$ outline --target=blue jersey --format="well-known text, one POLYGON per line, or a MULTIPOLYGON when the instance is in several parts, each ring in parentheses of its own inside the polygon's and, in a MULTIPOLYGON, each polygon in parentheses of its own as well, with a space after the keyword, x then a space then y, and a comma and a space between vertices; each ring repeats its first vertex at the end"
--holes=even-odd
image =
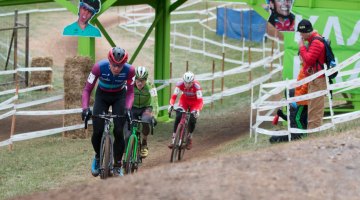
POLYGON ((112 93, 121 91, 121 90, 126 88, 127 92, 126 107, 131 108, 134 98, 134 92, 133 88, 134 86, 135 72, 135 68, 129 64, 125 63, 121 71, 118 75, 113 75, 110 69, 110 65, 109 60, 105 59, 100 61, 93 66, 92 70, 89 75, 85 86, 83 91, 82 98, 82 108, 88 108, 89 104, 90 95, 99 78, 99 82, 98 87, 102 90, 106 92, 112 93))
POLYGON ((127 82, 128 76, 130 69, 131 65, 127 63, 124 64, 124 66, 119 75, 113 76, 113 75, 110 69, 109 62, 108 60, 102 60, 98 62, 99 68, 97 68, 101 71, 97 72, 97 69, 92 71, 93 72, 98 76, 99 82, 98 87, 104 91, 111 92, 115 92, 119 91, 125 87, 127 82))

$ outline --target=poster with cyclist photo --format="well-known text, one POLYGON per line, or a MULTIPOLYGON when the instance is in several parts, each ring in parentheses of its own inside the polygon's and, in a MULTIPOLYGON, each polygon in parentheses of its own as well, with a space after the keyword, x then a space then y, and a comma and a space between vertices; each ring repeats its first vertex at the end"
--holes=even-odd
POLYGON ((295 0, 266 0, 267 8, 268 11, 269 9, 270 15, 268 21, 271 25, 279 31, 295 31, 295 15, 290 11, 292 11, 292 7, 295 0))
POLYGON ((101 4, 100 0, 81 0, 79 1, 78 10, 78 19, 74 22, 65 27, 63 31, 63 36, 73 36, 92 37, 101 37, 101 34, 99 29, 89 23, 92 18, 101 10, 101 4))

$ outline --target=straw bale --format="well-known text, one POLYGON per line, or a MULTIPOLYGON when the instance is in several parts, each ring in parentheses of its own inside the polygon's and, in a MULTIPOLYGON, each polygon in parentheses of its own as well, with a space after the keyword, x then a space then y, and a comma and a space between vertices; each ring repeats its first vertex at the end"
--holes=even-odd
MULTIPOLYGON (((68 58, 65 60, 63 80, 64 80, 64 109, 70 109, 77 108, 81 107, 81 100, 82 92, 88 76, 91 70, 94 63, 89 57, 75 56, 76 57, 68 58)), ((73 116, 71 115, 66 115, 64 118, 64 125, 69 126, 83 123, 79 114, 73 116)), ((68 131, 64 133, 64 137, 79 138, 86 138, 84 129, 79 129, 81 130, 68 131)))
MULTIPOLYGON (((45 85, 51 85, 52 83, 52 71, 35 71, 30 73, 29 85, 32 87, 34 86, 45 85)), ((50 57, 33 57, 31 63, 31 67, 53 67, 53 59, 50 57)), ((47 90, 51 88, 49 88, 44 89, 47 90)))

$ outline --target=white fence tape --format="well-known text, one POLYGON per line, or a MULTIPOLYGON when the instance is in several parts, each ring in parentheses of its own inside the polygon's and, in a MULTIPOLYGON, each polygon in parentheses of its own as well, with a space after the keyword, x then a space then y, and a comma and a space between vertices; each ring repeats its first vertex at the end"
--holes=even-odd
MULTIPOLYGON (((0 147, 3 146, 11 144, 16 141, 20 141, 32 139, 47 136, 52 135, 66 131, 76 130, 79 129, 84 128, 84 124, 80 124, 78 125, 74 125, 60 128, 56 128, 47 130, 37 131, 32 132, 24 133, 13 135, 10 139, 0 142, 0 147)), ((92 121, 89 121, 89 124, 92 124, 92 121)))
POLYGON ((16 115, 25 115, 30 116, 28 115, 35 116, 53 115, 74 114, 83 112, 82 111, 82 108, 78 108, 74 109, 58 110, 53 110, 35 111, 18 111, 17 110, 16 115))
POLYGON ((11 111, 5 113, 1 115, 0 116, 0 120, 3 119, 4 119, 15 114, 16 111, 15 110, 11 110, 11 111))
POLYGON ((12 74, 16 74, 18 72, 25 72, 42 71, 52 71, 52 68, 50 67, 30 67, 28 68, 20 67, 15 70, 10 70, 0 71, 0 75, 12 74))
MULTIPOLYGON (((22 11, 19 11, 18 14, 34 13, 49 12, 54 12, 67 11, 67 9, 65 8, 52 8, 50 9, 34 9, 22 11)), ((0 17, 9 16, 15 15, 14 14, 14 12, 8 12, 10 13, 6 13, 0 14, 0 17)))
POLYGON ((7 100, 4 101, 0 103, 0 110, 3 110, 7 108, 2 108, 6 106, 7 106, 13 102, 14 101, 18 99, 18 95, 16 95, 12 97, 7 100))
POLYGON ((19 109, 28 107, 36 105, 38 105, 51 102, 63 99, 63 95, 57 95, 59 96, 55 96, 43 99, 33 101, 25 103, 15 105, 15 109, 19 109))
POLYGON ((8 70, 4 71, 0 71, 0 75, 14 74, 17 73, 17 70, 8 70))
MULTIPOLYGON (((287 100, 283 99, 279 101, 267 101, 268 98, 284 90, 288 90, 307 83, 324 74, 327 76, 339 70, 343 69, 349 65, 360 59, 360 52, 355 54, 339 64, 334 68, 330 70, 322 70, 300 81, 292 80, 261 84, 259 98, 251 104, 252 111, 255 108, 258 112, 255 124, 251 124, 250 135, 254 129, 256 134, 255 140, 257 140, 257 134, 274 135, 287 135, 291 133, 312 133, 326 130, 334 127, 335 124, 346 122, 360 118, 360 111, 355 111, 350 113, 334 115, 328 117, 324 117, 325 120, 331 120, 331 123, 326 123, 317 128, 304 130, 295 128, 288 127, 288 130, 280 131, 273 131, 259 128, 260 124, 266 121, 272 121, 273 117, 271 115, 276 108, 284 106, 288 107, 290 103, 312 99, 321 96, 328 95, 330 90, 339 90, 337 93, 360 87, 360 77, 342 82, 338 82, 333 84, 328 84, 328 89, 300 96, 292 97, 287 100), (259 111, 269 111, 266 115, 260 116, 259 111), (271 89, 268 91, 264 90, 266 89, 271 89)), ((337 73, 338 77, 351 75, 359 71, 359 69, 353 69, 337 73)), ((333 105, 329 97, 329 106, 333 105)))

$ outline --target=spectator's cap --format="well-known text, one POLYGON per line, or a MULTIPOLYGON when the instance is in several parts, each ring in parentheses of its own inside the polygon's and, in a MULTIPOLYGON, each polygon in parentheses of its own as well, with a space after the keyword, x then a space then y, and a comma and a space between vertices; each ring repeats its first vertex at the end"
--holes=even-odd
POLYGON ((301 33, 309 33, 313 31, 313 29, 312 25, 310 21, 305 19, 303 19, 299 22, 298 26, 297 31, 301 33))

